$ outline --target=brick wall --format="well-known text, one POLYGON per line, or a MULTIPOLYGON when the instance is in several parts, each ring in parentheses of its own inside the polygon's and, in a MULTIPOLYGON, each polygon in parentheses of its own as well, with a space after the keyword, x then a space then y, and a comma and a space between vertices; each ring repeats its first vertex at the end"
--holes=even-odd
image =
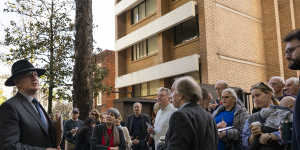
MULTIPOLYGON (((102 82, 103 84, 107 86, 112 87, 112 91, 115 91, 115 52, 113 51, 108 50, 104 50, 96 56, 96 60, 97 64, 101 63, 102 67, 104 67, 108 70, 108 74, 107 75, 102 82)), ((102 94, 102 106, 97 106, 96 100, 95 99, 94 106, 99 109, 100 109, 101 112, 106 111, 108 108, 113 107, 113 102, 115 98, 115 93, 109 93, 105 92, 103 93, 102 94)))
MULTIPOLYGON (((267 81, 271 76, 280 75, 287 77, 296 75, 296 71, 291 71, 287 68, 287 64, 283 54, 284 46, 281 42, 282 38, 287 32, 291 30, 291 21, 290 0, 277 0, 279 1, 267 0, 262 1, 254 0, 196 0, 198 4, 199 32, 199 38, 190 41, 186 43, 175 46, 172 44, 173 36, 171 30, 166 31, 159 35, 159 50, 158 54, 136 61, 131 61, 131 50, 129 48, 120 53, 119 58, 118 69, 123 70, 118 75, 130 73, 168 61, 196 53, 200 54, 202 84, 213 84, 218 80, 226 80, 232 86, 238 86, 247 90, 253 84, 260 81, 267 81)), ((159 4, 157 13, 134 25, 130 25, 130 11, 126 13, 127 20, 126 27, 127 34, 154 20, 158 17, 182 5, 191 0, 180 0, 174 1, 169 0, 156 4, 159 4)), ((296 27, 300 27, 300 13, 296 13, 300 11, 300 0, 293 0, 295 20, 296 27)))

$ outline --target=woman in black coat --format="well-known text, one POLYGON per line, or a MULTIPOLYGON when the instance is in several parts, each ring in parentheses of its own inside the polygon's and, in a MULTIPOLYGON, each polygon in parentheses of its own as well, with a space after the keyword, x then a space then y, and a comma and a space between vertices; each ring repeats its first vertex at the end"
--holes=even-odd
POLYGON ((91 137, 92 135, 93 128, 95 128, 96 122, 94 119, 89 118, 85 121, 85 125, 81 128, 79 130, 78 134, 77 134, 75 150, 90 150, 91 137))

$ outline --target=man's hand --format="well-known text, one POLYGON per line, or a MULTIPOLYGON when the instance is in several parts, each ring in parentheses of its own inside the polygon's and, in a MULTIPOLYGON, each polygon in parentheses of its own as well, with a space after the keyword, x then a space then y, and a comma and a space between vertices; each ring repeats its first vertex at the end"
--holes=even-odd
POLYGON ((221 131, 223 132, 218 132, 218 136, 220 139, 226 136, 226 131, 221 131))
POLYGON ((135 139, 131 142, 134 144, 139 144, 139 140, 137 139, 135 139))
POLYGON ((73 136, 75 136, 78 130, 77 126, 76 128, 73 129, 69 132, 71 132, 73 136))
POLYGON ((269 133, 265 133, 261 134, 261 135, 259 139, 259 143, 263 144, 267 144, 270 139, 271 141, 272 137, 269 133))
POLYGON ((119 150, 119 147, 110 147, 110 150, 119 150))
POLYGON ((251 134, 255 136, 261 134, 262 134, 261 127, 262 126, 253 126, 249 127, 251 128, 251 134))
POLYGON ((217 125, 218 130, 220 128, 224 128, 228 125, 227 124, 225 121, 221 121, 223 122, 219 122, 217 125))
POLYGON ((73 134, 75 134, 76 133, 76 129, 72 129, 70 132, 73 134))
POLYGON ((155 133, 153 128, 151 127, 149 128, 147 128, 148 133, 150 134, 154 134, 155 133))
POLYGON ((46 150, 57 150, 59 149, 53 148, 46 148, 46 150))
POLYGON ((219 104, 213 103, 215 104, 209 104, 208 107, 209 112, 210 111, 215 110, 218 105, 219 104))

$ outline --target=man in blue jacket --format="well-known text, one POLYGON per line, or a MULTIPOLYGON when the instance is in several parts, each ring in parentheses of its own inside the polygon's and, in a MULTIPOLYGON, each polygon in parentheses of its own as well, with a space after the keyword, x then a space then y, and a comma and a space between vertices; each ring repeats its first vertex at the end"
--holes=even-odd
MULTIPOLYGON (((288 62, 288 67, 293 70, 300 70, 300 29, 298 29, 291 32, 284 38, 284 42, 286 42, 285 56, 288 62)), ((300 150, 300 106, 300 93, 298 93, 294 111, 293 120, 294 125, 293 126, 293 134, 292 139, 293 137, 293 141, 292 145, 294 150, 300 150)))

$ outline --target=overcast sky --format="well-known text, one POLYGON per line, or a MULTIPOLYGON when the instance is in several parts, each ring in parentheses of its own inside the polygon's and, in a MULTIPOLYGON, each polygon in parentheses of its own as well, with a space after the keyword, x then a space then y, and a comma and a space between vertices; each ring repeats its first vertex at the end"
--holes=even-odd
MULTIPOLYGON (((99 25, 97 26, 99 27, 94 29, 94 39, 96 42, 93 47, 99 47, 103 49, 105 49, 114 50, 115 30, 114 32, 115 27, 114 22, 115 22, 114 13, 114 0, 93 0, 93 21, 95 25, 99 25)), ((0 0, 0 40, 2 41, 4 38, 4 28, 9 25, 10 20, 16 18, 13 16, 3 12, 4 7, 4 3, 8 0, 0 0)), ((3 64, 3 62, 0 62, 0 75, 3 74, 10 74, 10 67, 3 64)), ((6 48, 0 45, 0 55, 3 55, 3 53, 8 52, 8 48, 6 48)), ((2 85, 5 83, 0 83, 2 85)))

